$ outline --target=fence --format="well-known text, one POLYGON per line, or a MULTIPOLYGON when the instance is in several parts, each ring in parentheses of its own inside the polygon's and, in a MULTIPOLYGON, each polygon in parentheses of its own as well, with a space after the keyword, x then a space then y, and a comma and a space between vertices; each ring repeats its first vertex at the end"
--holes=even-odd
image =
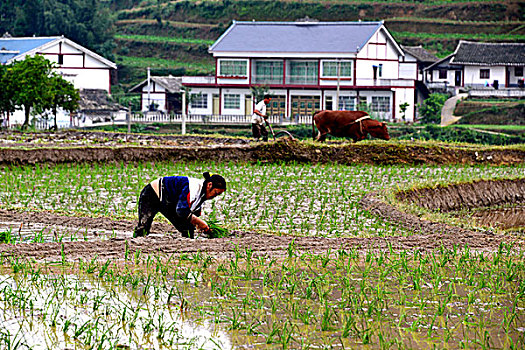
MULTIPOLYGON (((251 115, 203 115, 191 114, 186 116, 185 121, 189 124, 205 124, 228 125, 240 125, 251 124, 251 115)), ((183 119, 182 114, 170 114, 158 112, 148 112, 144 114, 140 113, 133 113, 131 116, 131 123, 182 123, 183 119)), ((312 115, 297 115, 290 118, 286 118, 281 115, 269 116, 268 121, 274 125, 289 125, 312 124, 312 115)), ((118 123, 122 121, 114 121, 118 123)))
MULTIPOLYGON (((70 128, 75 128, 92 127, 110 125, 126 125, 128 122, 127 115, 131 115, 130 124, 150 124, 154 123, 175 124, 182 124, 183 120, 182 114, 170 114, 159 112, 148 112, 146 113, 135 113, 127 114, 123 113, 114 115, 108 121, 107 114, 102 115, 106 118, 102 118, 96 114, 87 116, 84 115, 70 118, 70 121, 60 121, 56 124, 59 129, 70 128)), ((191 114, 184 117, 187 124, 227 125, 247 125, 251 124, 251 115, 201 115, 191 114)), ((291 118, 278 115, 269 116, 268 121, 273 125, 297 125, 306 124, 308 125, 312 123, 312 115, 297 115, 291 118)), ((40 130, 48 130, 54 128, 54 120, 39 118, 33 118, 30 127, 40 130)), ((10 123, 9 128, 20 128, 21 124, 10 123)))

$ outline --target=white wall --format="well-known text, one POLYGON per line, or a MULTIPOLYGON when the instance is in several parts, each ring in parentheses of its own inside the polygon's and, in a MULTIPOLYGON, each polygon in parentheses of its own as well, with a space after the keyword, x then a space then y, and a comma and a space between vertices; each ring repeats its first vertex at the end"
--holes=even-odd
POLYGON ((200 94, 198 93, 206 94, 207 102, 207 108, 194 108, 190 106, 189 105, 188 112, 190 114, 209 115, 213 114, 213 94, 218 94, 219 90, 216 88, 192 88, 191 90, 191 94, 200 94))
POLYGON ((413 122, 415 118, 415 89, 405 89, 401 88, 399 89, 393 89, 395 92, 395 105, 393 106, 395 110, 395 121, 399 122, 403 122, 402 117, 400 110, 400 105, 406 102, 409 104, 406 110, 405 115, 405 122, 413 122))
POLYGON ((498 80, 500 88, 505 86, 505 66, 465 66, 464 71, 464 85, 467 86, 471 85, 480 86, 484 86, 485 84, 492 85, 494 80, 498 80), (480 79, 480 69, 490 69, 490 74, 488 79, 480 79))
POLYGON ((41 52, 45 58, 58 64, 59 56, 60 52, 63 56, 63 64, 57 68, 57 72, 62 75, 65 79, 69 81, 78 89, 103 89, 110 92, 110 71, 109 67, 99 60, 64 42, 60 45, 58 42, 54 45, 49 47, 41 52))

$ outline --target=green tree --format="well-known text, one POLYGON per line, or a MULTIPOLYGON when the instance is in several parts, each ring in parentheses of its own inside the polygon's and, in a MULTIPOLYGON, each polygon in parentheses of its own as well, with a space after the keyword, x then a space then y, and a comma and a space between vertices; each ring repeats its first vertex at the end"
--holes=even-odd
POLYGON ((0 119, 8 118, 16 109, 13 98, 13 94, 12 81, 13 81, 10 66, 0 65, 0 86, 3 88, 0 88, 0 119))
POLYGON ((24 60, 13 63, 11 68, 12 76, 12 85, 13 102, 19 109, 24 108, 25 118, 22 128, 26 128, 29 124, 29 117, 32 110, 37 111, 41 111, 46 109, 47 98, 48 94, 51 73, 54 66, 51 62, 39 54, 34 56, 26 56, 24 60))
POLYGON ((400 107, 400 114, 403 121, 404 122, 406 122, 406 111, 409 105, 409 103, 405 102, 401 104, 400 103, 399 109, 400 107))
POLYGON ((78 90, 75 89, 73 84, 59 75, 55 73, 51 75, 49 83, 49 88, 44 106, 45 109, 51 110, 54 118, 54 129, 57 130, 57 110, 61 108, 70 113, 74 112, 78 109, 80 96, 78 90))
POLYGON ((114 32, 114 17, 109 8, 103 6, 101 1, 93 0, 0 0, 0 34, 7 32, 14 36, 55 36, 62 35, 108 58, 113 59, 112 50, 116 47, 113 40, 114 32))
POLYGON ((423 123, 433 124, 440 123, 441 119, 441 111, 443 106, 445 102, 448 98, 448 95, 444 94, 436 93, 432 93, 423 103, 420 107, 419 112, 420 118, 423 123))
POLYGON ((263 100, 264 96, 269 93, 269 87, 266 85, 255 85, 251 87, 250 88, 255 103, 257 103, 262 100, 263 100))

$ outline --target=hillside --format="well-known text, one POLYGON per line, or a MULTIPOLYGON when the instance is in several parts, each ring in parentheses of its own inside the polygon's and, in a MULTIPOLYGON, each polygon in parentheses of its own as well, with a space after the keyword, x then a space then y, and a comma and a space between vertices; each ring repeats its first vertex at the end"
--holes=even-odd
POLYGON ((146 67, 150 66, 153 74, 161 75, 168 74, 212 74, 215 68, 212 58, 206 50, 228 27, 232 20, 291 21, 308 16, 323 21, 385 20, 386 26, 400 44, 407 45, 421 45, 442 58, 453 51, 459 39, 499 42, 525 41, 525 3, 521 1, 378 1, 346 1, 342 0, 302 1, 241 0, 203 1, 180 0, 176 1, 148 0, 143 1, 115 0, 110 3, 117 16, 116 27, 117 48, 115 52, 117 64, 122 68, 119 73, 120 83, 125 90, 146 76, 146 67))

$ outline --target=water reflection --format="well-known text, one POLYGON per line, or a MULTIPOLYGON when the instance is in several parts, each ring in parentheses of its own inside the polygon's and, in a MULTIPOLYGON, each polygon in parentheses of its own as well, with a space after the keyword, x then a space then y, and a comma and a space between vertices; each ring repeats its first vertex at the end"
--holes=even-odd
POLYGON ((525 206, 517 206, 519 207, 497 208, 491 208, 479 210, 471 212, 471 217, 479 223, 483 225, 497 227, 503 229, 521 229, 525 228, 525 206))
POLYGON ((0 299, 0 343, 14 345, 18 344, 20 348, 43 349, 89 349, 93 348, 140 349, 169 349, 182 347, 186 349, 226 349, 233 348, 228 335, 209 319, 190 314, 183 308, 184 300, 172 295, 168 288, 156 288, 131 290, 112 283, 103 283, 95 278, 70 275, 53 275, 39 274, 29 275, 11 274, 5 269, 0 269, 0 288, 3 292, 0 299))

